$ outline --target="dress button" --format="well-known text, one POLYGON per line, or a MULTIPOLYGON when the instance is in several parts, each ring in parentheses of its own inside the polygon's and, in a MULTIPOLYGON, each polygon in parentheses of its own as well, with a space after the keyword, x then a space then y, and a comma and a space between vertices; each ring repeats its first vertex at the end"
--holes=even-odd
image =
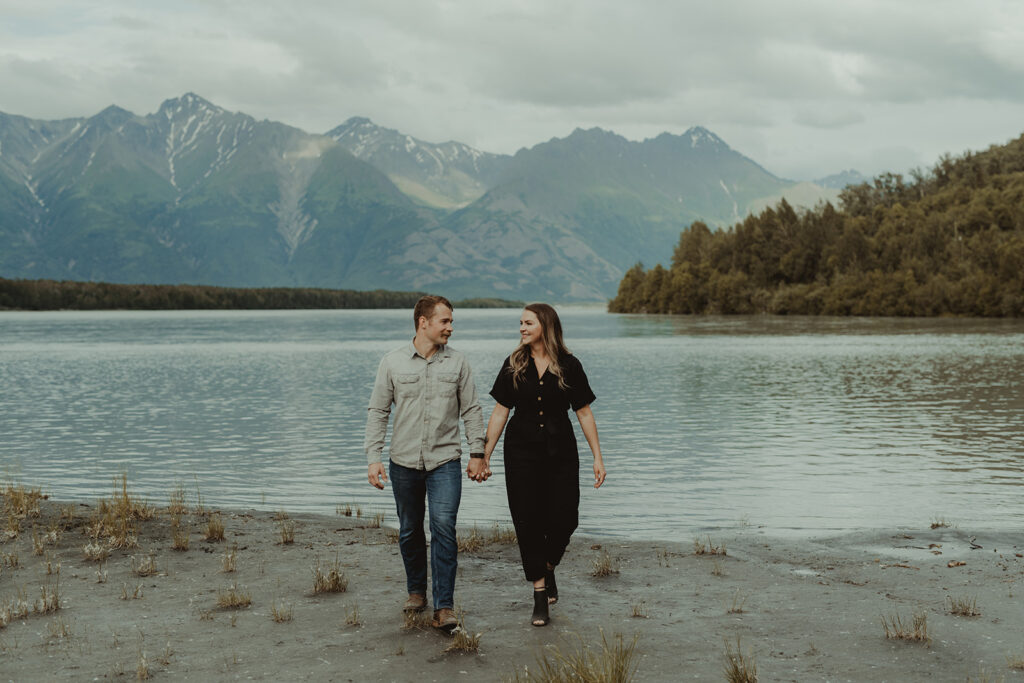
POLYGON ((542 386, 543 386, 544 382, 542 380, 538 382, 540 383, 539 384, 542 386))
POLYGON ((544 426, 543 423, 539 424, 540 429, 541 428, 545 427, 544 426))
POLYGON ((543 397, 539 396, 537 398, 538 401, 541 401, 543 397))
POLYGON ((543 411, 539 411, 539 415, 542 416, 543 416, 544 412, 543 414, 543 411))

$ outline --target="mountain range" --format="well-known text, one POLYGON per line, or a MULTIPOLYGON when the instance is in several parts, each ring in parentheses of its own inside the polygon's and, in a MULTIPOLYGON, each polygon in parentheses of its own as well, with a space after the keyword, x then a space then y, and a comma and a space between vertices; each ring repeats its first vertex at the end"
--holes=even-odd
POLYGON ((46 122, 0 112, 0 277, 137 283, 190 283, 235 286, 287 286, 437 291, 454 297, 485 296, 562 301, 604 300, 614 293, 623 272, 639 260, 651 265, 670 253, 682 230, 694 220, 726 226, 784 196, 798 206, 836 197, 840 180, 859 180, 855 173, 823 179, 823 184, 793 182, 775 176, 702 127, 636 142, 601 129, 579 130, 509 155, 490 154, 457 142, 430 144, 356 116, 322 135, 224 110, 193 93, 165 101, 156 113, 140 116, 113 105, 91 117, 46 122))

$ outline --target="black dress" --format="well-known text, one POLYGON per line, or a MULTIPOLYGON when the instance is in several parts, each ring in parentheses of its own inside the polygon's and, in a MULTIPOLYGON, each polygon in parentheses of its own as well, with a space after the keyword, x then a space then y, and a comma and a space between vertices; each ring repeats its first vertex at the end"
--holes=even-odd
POLYGON ((517 535, 526 579, 534 582, 544 576, 547 563, 558 564, 578 523, 579 490, 579 460, 575 436, 568 411, 581 409, 596 400, 580 361, 575 356, 567 355, 559 359, 566 387, 561 389, 557 378, 548 370, 539 378, 532 358, 524 376, 513 386, 510 359, 506 358, 490 393, 497 402, 514 411, 505 431, 504 444, 505 479, 510 510, 517 535))

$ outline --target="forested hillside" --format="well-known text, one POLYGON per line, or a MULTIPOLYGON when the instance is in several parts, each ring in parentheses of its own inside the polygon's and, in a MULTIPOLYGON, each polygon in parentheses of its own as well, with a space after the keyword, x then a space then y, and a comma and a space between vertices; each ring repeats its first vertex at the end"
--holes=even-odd
POLYGON ((798 212, 784 201, 723 231, 714 232, 701 222, 695 222, 681 234, 668 269, 659 264, 647 271, 638 263, 624 277, 608 309, 614 312, 681 313, 757 313, 831 315, 1024 317, 1024 135, 1006 145, 956 157, 943 156, 930 172, 913 171, 908 179, 891 173, 841 191, 838 208, 826 203, 810 211, 798 212))

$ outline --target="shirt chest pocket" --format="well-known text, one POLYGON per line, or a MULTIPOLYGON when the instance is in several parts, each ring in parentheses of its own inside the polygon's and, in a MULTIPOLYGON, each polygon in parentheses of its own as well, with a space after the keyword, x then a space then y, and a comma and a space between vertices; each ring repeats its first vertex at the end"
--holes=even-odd
POLYGON ((417 374, 399 374, 395 376, 395 393, 397 398, 414 398, 419 396, 421 392, 421 377, 417 374))
POLYGON ((441 373, 437 375, 438 390, 441 397, 451 397, 455 395, 458 385, 458 374, 452 373, 441 373))

